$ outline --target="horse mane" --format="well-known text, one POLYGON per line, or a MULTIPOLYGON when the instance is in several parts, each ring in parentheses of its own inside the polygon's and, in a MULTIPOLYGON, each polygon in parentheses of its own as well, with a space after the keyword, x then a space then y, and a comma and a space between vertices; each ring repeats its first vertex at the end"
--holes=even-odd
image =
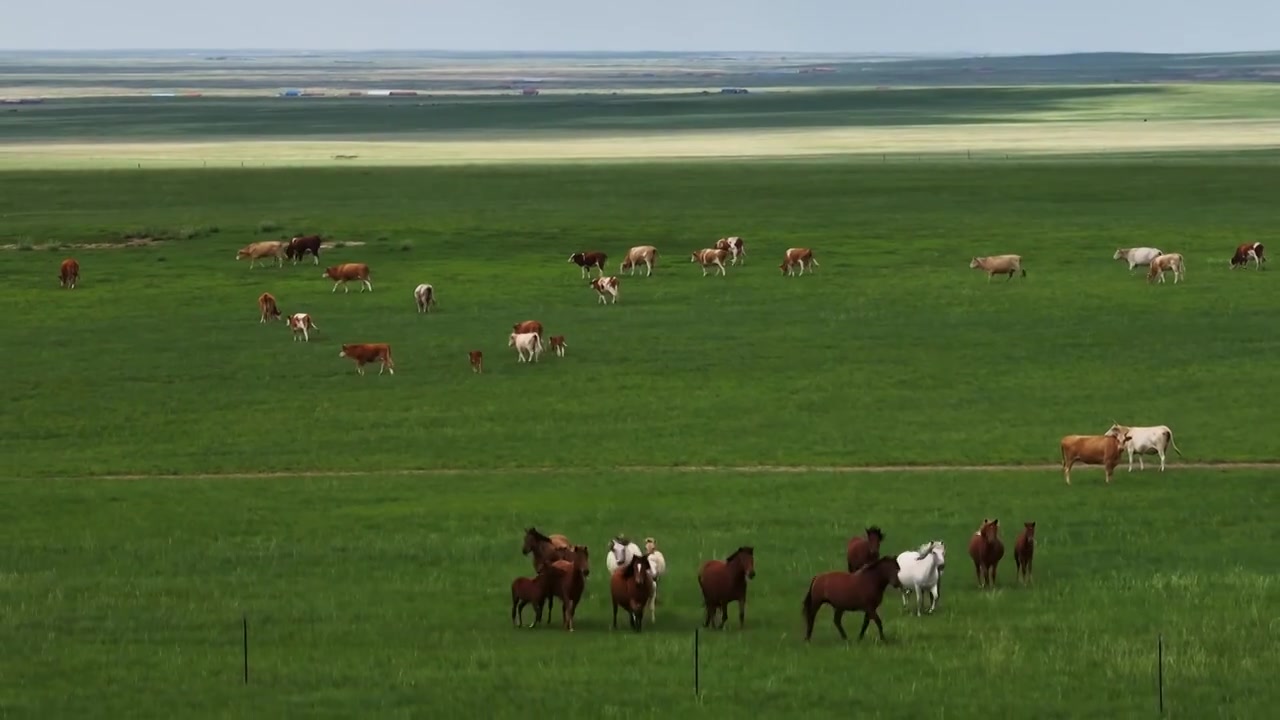
POLYGON ((883 531, 877 526, 873 525, 873 526, 866 528, 866 533, 867 537, 874 535, 878 536, 881 541, 885 540, 885 535, 883 531))
POLYGON ((536 539, 540 541, 551 542, 551 539, 547 536, 543 534, 534 527, 530 527, 526 529, 526 534, 533 535, 536 539))
POLYGON ((737 556, 742 553, 753 554, 753 547, 749 546, 741 546, 731 554, 725 561, 727 563, 732 563, 737 556))

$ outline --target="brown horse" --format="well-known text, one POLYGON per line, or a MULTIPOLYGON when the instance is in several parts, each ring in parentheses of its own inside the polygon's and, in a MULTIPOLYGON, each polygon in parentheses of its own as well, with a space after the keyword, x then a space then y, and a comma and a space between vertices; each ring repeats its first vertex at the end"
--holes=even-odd
POLYGON ((535 528, 531 527, 526 529, 521 551, 523 555, 530 555, 535 572, 542 565, 561 559, 570 559, 564 551, 572 549, 572 544, 566 536, 555 534, 549 536, 542 533, 535 528))
POLYGON ((1032 581, 1032 570, 1035 540, 1036 522, 1024 522, 1024 528, 1017 537, 1015 542, 1014 555, 1018 576, 1021 581, 1028 583, 1032 581))
POLYGON ((721 620, 717 628, 723 629, 727 621, 729 604, 735 601, 739 603, 740 630, 745 627, 745 608, 747 592, 747 580, 755 578, 753 546, 741 546, 725 560, 710 560, 703 563, 699 570, 698 581, 704 598, 705 616, 704 627, 711 627, 717 610, 721 611, 721 620))
POLYGON ((884 635, 882 622, 877 611, 882 602, 886 588, 892 585, 897 588, 903 587, 898 578, 900 567, 896 558, 886 556, 878 559, 854 572, 833 571, 817 575, 813 577, 803 601, 803 612, 806 623, 806 642, 810 640, 817 613, 824 604, 830 604, 834 611, 834 623, 842 639, 847 640, 847 635, 842 625, 842 614, 851 611, 862 611, 864 615, 859 641, 863 639, 870 623, 874 621, 882 642, 887 642, 884 635))
POLYGON ((625 565, 614 570, 610 581, 613 609, 613 629, 617 629, 617 619, 619 606, 625 608, 629 616, 631 628, 637 632, 641 631, 645 609, 654 590, 654 583, 650 564, 646 556, 635 556, 625 565))
POLYGON ((574 617, 585 588, 585 578, 589 573, 589 549, 585 546, 579 545, 573 547, 573 557, 569 560, 556 560, 547 566, 550 591, 547 598, 558 597, 562 600, 562 615, 564 626, 571 633, 574 629, 574 617))
POLYGON ((1004 547, 998 536, 998 518, 985 519, 978 530, 974 535, 969 544, 969 555, 973 560, 978 581, 979 588, 988 587, 994 587, 996 580, 996 573, 997 567, 1004 554, 1004 547))
POLYGON ((876 525, 865 529, 865 536, 856 536, 849 541, 847 548, 847 557, 848 571, 853 572, 863 566, 876 560, 879 556, 880 546, 885 538, 883 531, 876 525))
POLYGON ((542 569, 534 578, 520 577, 515 579, 512 584, 511 591, 512 604, 511 617, 514 626, 519 627, 523 625, 522 612, 527 605, 534 605, 535 618, 529 627, 534 627, 542 621, 543 608, 545 601, 550 596, 552 578, 545 565, 542 569))

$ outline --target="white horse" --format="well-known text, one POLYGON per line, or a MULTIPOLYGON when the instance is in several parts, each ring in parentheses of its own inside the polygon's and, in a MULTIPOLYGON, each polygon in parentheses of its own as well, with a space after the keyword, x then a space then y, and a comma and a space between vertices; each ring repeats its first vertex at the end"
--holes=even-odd
POLYGON ((627 540, 624 536, 620 535, 610 540, 608 554, 606 558, 606 563, 610 576, 618 567, 625 567, 633 558, 642 555, 640 548, 634 543, 627 540))
POLYGON ((898 577, 902 587, 902 598, 904 610, 907 606, 907 594, 913 591, 916 593, 916 614, 921 615, 923 592, 928 591, 931 595, 931 603, 928 613, 932 614, 938 603, 940 575, 945 567, 945 543, 935 540, 921 546, 918 551, 907 551, 900 554, 897 558, 900 569, 898 577))
POLYGON ((665 574, 666 567, 665 558, 662 552, 657 549, 655 539, 649 536, 645 541, 645 557, 649 560, 654 586, 653 592, 650 597, 648 604, 651 622, 656 622, 656 601, 658 580, 665 574))

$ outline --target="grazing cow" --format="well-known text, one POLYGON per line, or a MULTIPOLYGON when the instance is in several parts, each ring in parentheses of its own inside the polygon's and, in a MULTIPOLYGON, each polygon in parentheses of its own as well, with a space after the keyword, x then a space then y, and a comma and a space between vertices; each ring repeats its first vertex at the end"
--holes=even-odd
POLYGON ((994 587, 996 580, 996 573, 998 565, 1004 555, 1004 546, 998 536, 998 518, 985 519, 978 530, 972 537, 968 548, 970 556, 974 563, 979 588, 988 587, 994 587))
POLYGON ((1171 429, 1167 426, 1133 427, 1123 426, 1115 422, 1107 432, 1116 435, 1127 435, 1128 439, 1124 444, 1128 459, 1128 471, 1132 473, 1132 464, 1135 453, 1139 458, 1140 471, 1145 469, 1142 457, 1145 454, 1157 454, 1160 459, 1160 470, 1164 472, 1166 453, 1171 446, 1180 458, 1182 454, 1173 439, 1171 429))
POLYGON ((986 272, 989 283, 995 274, 1006 274, 1009 281, 1013 278, 1015 273, 1020 273, 1024 279, 1027 273, 1021 266, 1021 256, 1013 254, 982 257, 971 258, 970 269, 981 269, 986 272))
POLYGON ((1247 264, 1251 260, 1255 262, 1255 268, 1261 270, 1261 264, 1267 260, 1264 254, 1264 245, 1259 242, 1253 242, 1251 243, 1245 243, 1238 246, 1231 260, 1231 268, 1243 267, 1247 268, 1247 264))
POLYGON ((250 268, 254 267, 257 261, 263 258, 276 258, 278 267, 282 267, 286 252, 286 244, 282 241, 263 241, 249 244, 236 253, 236 261, 247 257, 251 259, 250 268))
POLYGON ((546 566, 533 578, 521 577, 514 579, 511 588, 511 596, 512 602, 511 617, 514 627, 522 627, 522 611, 528 605, 534 605, 535 619, 528 627, 532 628, 541 622, 544 605, 551 590, 552 577, 546 566))
POLYGON ((419 313, 426 313, 430 311, 430 307, 437 304, 433 286, 426 283, 417 286, 414 291, 414 296, 419 313))
POLYGON ((591 251, 589 252, 578 252, 571 255, 567 261, 579 264, 581 271, 581 277, 584 278, 588 277, 591 268, 595 268, 599 270, 599 274, 602 275, 605 269, 605 264, 608 257, 606 253, 597 251, 591 251))
POLYGON ((810 249, 806 248, 790 248, 785 251, 783 263, 779 266, 783 275, 795 275, 795 268, 798 266, 800 270, 799 275, 803 275, 806 268, 812 273, 812 268, 819 265, 810 249))
POLYGON ((917 616, 921 615, 922 609, 923 593, 927 591, 931 594, 931 602, 928 613, 932 614, 936 608, 939 597, 940 576, 945 567, 945 545, 942 541, 936 540, 925 544, 916 551, 907 551, 899 554, 896 558, 900 568, 898 579, 901 585, 903 608, 907 608, 907 595, 915 591, 917 605, 916 612, 917 616))
POLYGON ((1152 260, 1164 253, 1160 249, 1149 247, 1140 247, 1136 248, 1118 248, 1113 256, 1113 260, 1123 260, 1127 262, 1129 271, 1132 272, 1137 266, 1149 266, 1152 260))
POLYGON ((470 351, 469 354, 470 365, 475 373, 482 374, 483 359, 483 355, 482 351, 470 351))
POLYGON ((338 356, 352 358, 357 364, 357 368, 360 375, 364 375, 363 366, 374 361, 381 361, 379 375, 382 375, 384 370, 388 370, 394 376, 394 365, 389 344, 381 343, 375 344, 362 343, 358 344, 344 344, 338 356))
POLYGON ((651 276, 653 267, 656 266, 657 251, 656 247, 650 245, 634 246, 628 252, 626 257, 620 262, 619 273, 630 269, 630 275, 634 275, 635 270, 641 262, 646 265, 646 277, 651 276))
POLYGON ((608 276, 594 279, 589 282, 590 286, 598 292, 598 301, 603 304, 607 304, 607 297, 612 296, 612 302, 616 304, 619 294, 618 278, 615 276, 608 276))
POLYGON ((260 310, 260 323, 265 323, 269 320, 281 319, 281 313, 278 308, 276 298, 268 292, 264 292, 258 299, 258 303, 260 310))
POLYGON ((1184 278, 1185 272, 1183 255, 1176 253, 1169 253, 1160 255, 1151 261, 1147 278, 1149 283, 1154 281, 1158 276, 1160 284, 1165 282, 1164 276, 1165 270, 1172 270, 1175 278, 1174 285, 1184 278))
POLYGON ((550 348, 555 352, 558 357, 562 357, 565 355, 566 347, 565 336, 562 335, 558 336, 552 336, 550 339, 550 348))
POLYGON ((1024 522, 1024 529, 1020 532, 1015 541, 1014 556, 1019 580, 1025 584, 1032 581, 1032 570, 1034 551, 1036 522, 1024 522))
POLYGON ((60 287, 65 288, 74 289, 78 280, 79 270, 79 264, 74 258, 67 258, 61 262, 59 275, 60 287))
POLYGON ((734 237, 723 238, 717 241, 715 248, 725 250, 730 254, 731 264, 736 265, 741 261, 745 265, 745 249, 743 241, 741 237, 734 236, 734 237))
POLYGON ((509 337, 509 347, 515 347, 517 351, 520 363, 528 361, 536 362, 543 349, 539 333, 533 332, 528 333, 512 333, 509 337), (528 357, 526 361, 526 353, 528 357))
POLYGON ((846 555, 848 571, 853 572, 878 558, 881 544, 885 538, 883 531, 876 525, 865 529, 865 536, 855 536, 848 542, 846 555))
POLYGON ((724 265, 724 261, 728 255, 728 251, 721 249, 710 248, 698 250, 692 253, 690 262, 698 262, 702 268, 704 278, 708 273, 708 268, 718 267, 721 275, 727 275, 724 265))
POLYGON ((1105 470, 1106 483, 1110 484, 1114 468, 1118 465, 1122 449, 1129 440, 1128 434, 1120 430, 1113 428, 1103 435, 1070 435, 1062 437, 1060 445, 1065 483, 1070 484, 1070 469, 1078 462, 1086 464, 1103 465, 1105 470))
POLYGON ((539 321, 533 320, 527 320, 512 325, 512 331, 517 334, 535 332, 541 335, 545 332, 543 326, 539 321))
POLYGON ((363 263, 344 263, 339 265, 327 268, 322 276, 334 280, 335 284, 331 292, 335 292, 339 285, 344 286, 344 292, 349 293, 349 288, 346 283, 352 280, 358 280, 362 285, 361 293, 367 288, 371 293, 372 287, 370 280, 370 273, 368 265, 363 263))
POLYGON ((286 256, 292 260, 295 265, 309 252, 313 255, 313 264, 318 266, 318 258, 321 247, 322 241, 321 237, 317 235, 299 236, 294 237, 290 240, 286 249, 286 256))
POLYGON ((644 611, 653 596, 654 584, 649 560, 643 555, 635 555, 623 566, 612 571, 610 584, 613 612, 613 629, 617 629, 617 614, 620 607, 627 611, 632 629, 637 632, 641 631, 644 618, 644 611))
POLYGON ((309 314, 305 313, 296 313, 288 317, 287 322, 289 327, 292 332, 294 341, 298 341, 298 335, 301 334, 305 342, 309 342, 309 330, 319 329, 313 322, 309 314))
POLYGON ((654 583, 653 594, 649 602, 650 622, 656 621, 656 608, 657 586, 660 579, 665 575, 666 569, 665 557, 661 551, 657 549, 655 539, 649 536, 645 541, 645 556, 649 561, 654 583))

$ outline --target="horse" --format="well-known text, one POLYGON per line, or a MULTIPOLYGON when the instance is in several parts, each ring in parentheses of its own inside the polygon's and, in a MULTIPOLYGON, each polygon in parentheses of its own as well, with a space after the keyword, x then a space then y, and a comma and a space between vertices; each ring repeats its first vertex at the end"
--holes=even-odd
POLYGON ((854 572, 859 568, 879 558, 880 546, 885 538, 884 532, 877 526, 871 526, 865 530, 865 536, 856 536, 849 541, 847 551, 848 572, 854 572))
POLYGON ((653 593, 649 601, 650 621, 656 623, 656 607, 657 585, 660 578, 665 575, 666 571, 665 555, 657 549, 655 539, 648 536, 645 540, 645 556, 649 561, 654 583, 653 593))
POLYGON ((544 565, 540 571, 534 578, 519 577, 514 580, 511 586, 512 607, 511 614, 513 625, 519 627, 523 625, 522 615, 523 609, 528 605, 533 604, 535 611, 535 618, 529 627, 534 627, 542 621, 543 606, 551 591, 551 577, 544 565))
POLYGON ((907 597, 913 590, 916 595, 916 615, 920 616, 923 593, 927 590, 931 595, 931 603, 928 613, 932 615, 938 602, 940 575, 945 566, 945 544, 941 541, 935 540, 923 545, 916 551, 906 551, 898 555, 896 559, 901 569, 898 577, 902 590, 902 600, 903 608, 907 608, 907 597))
POLYGON ((1024 522, 1024 529, 1020 532, 1015 541, 1014 557, 1017 568, 1017 575, 1024 584, 1032 582, 1032 570, 1035 540, 1035 534, 1036 522, 1024 522))
POLYGON ((619 567, 612 572, 610 584, 613 610, 613 629, 617 629, 618 607, 626 608, 632 629, 637 632, 641 632, 644 615, 644 611, 652 595, 654 587, 650 565, 648 559, 641 555, 635 555, 623 566, 619 567))
MULTIPOLYGON (((534 527, 526 528, 521 554, 530 555, 535 572, 538 572, 541 567, 557 560, 573 560, 573 545, 565 535, 554 534, 549 536, 542 533, 534 527)), ((554 609, 554 594, 548 598, 548 612, 554 609)), ((589 576, 589 565, 584 572, 584 577, 589 576)))
POLYGON ((902 587, 899 577, 901 569, 895 557, 880 557, 855 572, 834 571, 820 574, 813 577, 803 601, 803 613, 806 623, 805 642, 810 640, 817 613, 824 604, 830 604, 834 611, 834 623, 842 639, 849 640, 842 624, 843 613, 850 611, 863 611, 864 618, 858 640, 862 640, 871 622, 875 622, 882 642, 887 642, 884 635, 882 621, 877 612, 887 586, 902 587))
POLYGON ((998 536, 998 518, 985 519, 978 530, 973 536, 968 546, 969 554, 973 561, 978 581, 979 588, 988 587, 994 587, 996 580, 996 573, 997 567, 1004 554, 1004 547, 998 536))
POLYGON ((609 553, 605 560, 608 570, 611 574, 618 568, 627 565, 633 558, 641 555, 641 550, 637 545, 629 540, 624 535, 620 534, 610 540, 608 548, 609 553))
POLYGON ((741 546, 724 561, 712 559, 703 563, 699 569, 698 580, 703 596, 705 611, 704 627, 711 627, 717 609, 721 612, 721 620, 717 628, 723 629, 727 621, 729 604, 735 601, 739 603, 740 630, 745 627, 745 608, 747 592, 747 581, 755 577, 753 546, 741 546))
POLYGON ((559 597, 562 602, 562 615, 564 627, 571 633, 574 629, 574 616, 585 587, 585 577, 589 575, 589 549, 585 546, 579 545, 573 547, 572 560, 555 560, 546 567, 550 577, 549 585, 550 591, 548 598, 559 597))

